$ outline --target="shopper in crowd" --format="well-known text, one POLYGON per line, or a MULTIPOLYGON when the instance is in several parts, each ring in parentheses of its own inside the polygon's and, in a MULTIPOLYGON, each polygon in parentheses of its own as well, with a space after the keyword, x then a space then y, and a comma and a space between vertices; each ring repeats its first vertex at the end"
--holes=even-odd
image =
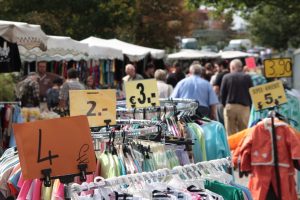
POLYGON ((78 74, 76 70, 72 68, 68 70, 67 75, 67 79, 62 86, 60 91, 59 98, 60 100, 59 107, 63 109, 68 109, 69 105, 69 91, 72 90, 83 90, 85 89, 84 85, 79 82, 78 78, 78 74))
POLYGON ((34 73, 32 72, 22 81, 17 84, 16 93, 17 98, 21 101, 22 108, 23 107, 38 107, 40 102, 40 90, 39 85, 37 81, 38 80, 38 76, 37 73, 34 73))
POLYGON ((143 79, 143 76, 137 73, 136 74, 136 70, 135 67, 131 64, 127 64, 125 67, 125 71, 127 75, 124 77, 123 78, 123 82, 131 81, 135 80, 139 80, 143 79))
POLYGON ((148 63, 146 66, 145 71, 143 75, 144 79, 150 79, 154 78, 154 73, 156 68, 154 64, 152 63, 148 63))
MULTIPOLYGON (((218 72, 216 77, 213 83, 213 88, 218 97, 220 102, 221 102, 220 94, 220 90, 222 82, 223 76, 230 72, 229 71, 227 61, 223 60, 220 60, 215 63, 218 72)), ((224 113, 224 108, 222 103, 221 103, 217 105, 217 119, 220 123, 224 124, 224 118, 223 111, 224 113)))
POLYGON ((171 96, 173 89, 172 85, 166 84, 166 79, 167 75, 166 71, 162 70, 163 69, 158 69, 157 71, 156 69, 154 76, 157 81, 157 85, 159 94, 159 98, 169 98, 171 96))
POLYGON ((61 78, 57 78, 55 79, 54 79, 52 88, 48 89, 46 97, 47 97, 47 105, 49 110, 53 110, 59 106, 59 95, 61 87, 63 83, 63 79, 61 78))
POLYGON ((223 60, 219 60, 221 61, 216 62, 217 68, 218 73, 215 79, 215 80, 212 85, 213 85, 213 88, 217 95, 220 96, 220 90, 223 78, 228 72, 229 74, 229 71, 227 61, 223 60))
POLYGON ((90 90, 97 89, 98 89, 96 86, 96 84, 93 76, 88 76, 86 82, 86 89, 90 90))
POLYGON ((47 90, 50 88, 52 88, 54 79, 59 78, 59 76, 53 73, 47 72, 47 62, 43 61, 41 61, 37 63, 37 70, 39 78, 38 81, 40 89, 40 99, 42 102, 46 102, 46 98, 47 90))
POLYGON ((184 79, 179 82, 176 86, 171 96, 173 98, 181 98, 194 99, 198 101, 199 102, 199 106, 198 113, 199 114, 210 117, 212 119, 216 119, 216 105, 218 104, 218 100, 216 95, 212 87, 209 82, 201 77, 201 76, 204 72, 203 73, 204 68, 200 67, 202 66, 198 64, 192 64, 189 69, 191 76, 184 79))
POLYGON ((186 77, 184 73, 183 74, 182 69, 179 62, 175 62, 173 65, 175 68, 175 72, 168 75, 167 80, 167 84, 169 84, 173 86, 174 89, 175 87, 179 81, 180 81, 186 77))
POLYGON ((239 59, 235 59, 230 62, 230 73, 225 75, 223 78, 220 92, 222 103, 224 107, 224 119, 225 125, 228 135, 231 135, 246 128, 247 128, 250 112, 251 100, 249 92, 249 88, 253 86, 252 82, 251 77, 243 72, 243 64, 239 59))
POLYGON ((212 64, 208 62, 208 63, 205 64, 205 77, 204 78, 208 81, 210 82, 211 78, 214 74, 215 72, 214 73, 214 68, 212 64))
POLYGON ((222 60, 220 60, 215 62, 214 63, 214 73, 210 80, 211 85, 213 85, 215 81, 218 74, 221 73, 222 69, 221 71, 221 66, 219 65, 222 65, 222 60))

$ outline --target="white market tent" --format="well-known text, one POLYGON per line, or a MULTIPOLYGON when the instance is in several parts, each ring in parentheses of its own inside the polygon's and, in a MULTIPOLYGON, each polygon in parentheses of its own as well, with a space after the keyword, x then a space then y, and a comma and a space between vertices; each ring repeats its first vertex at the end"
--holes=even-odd
POLYGON ((59 61, 64 60, 68 61, 73 60, 78 61, 84 59, 86 60, 87 58, 88 53, 89 49, 88 45, 72 39, 72 38, 68 37, 58 36, 46 36, 48 37, 47 46, 47 50, 45 51, 41 51, 40 49, 36 48, 29 50, 19 46, 19 49, 22 60, 27 61, 59 61))
POLYGON ((220 52, 219 54, 222 59, 229 59, 240 58, 244 58, 249 57, 254 55, 252 54, 240 51, 222 51, 224 52, 220 52))
POLYGON ((188 49, 184 49, 179 52, 167 55, 167 59, 172 60, 184 60, 201 59, 212 59, 220 57, 217 53, 204 51, 194 50, 188 49))
POLYGON ((122 50, 111 47, 107 40, 106 40, 99 38, 93 37, 89 37, 79 42, 90 45, 89 46, 89 54, 88 58, 91 59, 109 59, 111 60, 116 59, 123 60, 123 55, 122 50))
POLYGON ((117 49, 127 56, 128 57, 130 61, 135 62, 133 61, 138 61, 144 59, 149 53, 153 58, 157 59, 161 59, 164 58, 165 54, 165 50, 156 49, 140 46, 128 43, 122 41, 117 39, 111 39, 107 40, 99 38, 94 37, 90 37, 86 39, 81 41, 82 42, 88 42, 90 46, 91 45, 97 45, 117 49))
POLYGON ((120 40, 116 39, 110 39, 109 42, 112 46, 112 47, 116 48, 121 49, 124 54, 131 60, 129 61, 138 61, 144 59, 150 52, 151 57, 156 59, 160 59, 164 58, 165 54, 165 51, 163 50, 145 47, 132 44, 124 42, 120 40))
POLYGON ((27 49, 31 49, 37 47, 43 50, 46 50, 47 46, 47 39, 48 39, 46 35, 42 30, 40 26, 41 25, 26 24, 28 23, 18 22, 6 21, 0 20, 0 36, 4 38, 6 40, 13 43, 17 43, 20 46, 22 46, 27 49))

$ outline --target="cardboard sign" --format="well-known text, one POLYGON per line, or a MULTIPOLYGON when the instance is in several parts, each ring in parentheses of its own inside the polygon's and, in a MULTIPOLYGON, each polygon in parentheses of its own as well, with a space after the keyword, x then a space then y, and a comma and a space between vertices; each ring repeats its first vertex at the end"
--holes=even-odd
POLYGON ((246 65, 247 67, 251 69, 255 69, 256 67, 256 62, 254 57, 249 57, 245 59, 246 65))
POLYGON ((271 59, 265 59, 264 62, 264 68, 265 76, 268 78, 272 78, 287 77, 291 77, 292 75, 292 62, 290 58, 275 58, 271 59))
POLYGON ((88 164, 87 172, 94 172, 96 169, 96 164, 95 155, 87 118, 86 116, 79 116, 75 117, 70 117, 32 122, 20 124, 13 124, 14 131, 23 175, 25 179, 44 178, 40 170, 51 169, 50 177, 55 177, 74 174, 79 174, 78 164, 88 164))
POLYGON ((158 106, 160 105, 158 92, 157 83, 155 79, 146 79, 148 80, 130 81, 126 82, 125 84, 126 100, 126 104, 127 108, 144 108, 154 106, 158 106))
POLYGON ((278 81, 274 81, 269 83, 253 87, 249 89, 252 100, 256 110, 260 110, 279 105, 286 103, 287 101, 284 89, 282 82, 279 79, 278 81))
POLYGON ((106 126, 106 120, 110 120, 110 125, 116 125, 116 90, 70 90, 70 116, 87 115, 90 127, 106 126))

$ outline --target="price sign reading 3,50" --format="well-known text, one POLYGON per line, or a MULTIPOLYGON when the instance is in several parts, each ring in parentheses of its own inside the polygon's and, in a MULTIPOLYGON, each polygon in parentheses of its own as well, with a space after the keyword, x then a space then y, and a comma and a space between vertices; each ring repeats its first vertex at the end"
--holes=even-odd
POLYGON ((105 126, 106 124, 106 120, 110 121, 110 125, 115 125, 116 121, 116 90, 71 90, 70 93, 70 116, 87 115, 90 127, 105 126))
POLYGON ((125 83, 126 99, 126 104, 127 108, 144 108, 154 106, 160 106, 159 99, 157 85, 156 80, 152 79, 147 79, 149 80, 131 81, 125 83))
POLYGON ((290 58, 275 58, 273 59, 265 59, 264 62, 264 68, 265 76, 268 78, 287 77, 291 77, 292 75, 292 63, 290 58))
POLYGON ((250 94, 254 105, 256 110, 260 110, 278 105, 286 103, 287 101, 285 93, 282 82, 280 80, 276 81, 250 88, 250 94))

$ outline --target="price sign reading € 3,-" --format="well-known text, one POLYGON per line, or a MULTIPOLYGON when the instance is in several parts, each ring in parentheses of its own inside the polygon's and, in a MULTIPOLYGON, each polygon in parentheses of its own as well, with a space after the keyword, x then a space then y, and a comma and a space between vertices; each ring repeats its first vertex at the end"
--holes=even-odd
POLYGON ((108 120, 110 125, 116 125, 116 90, 70 90, 70 116, 87 115, 90 127, 106 126, 106 120, 108 120))
POLYGON ((264 62, 264 68, 265 76, 268 78, 288 77, 290 77, 292 76, 292 63, 290 58, 274 58, 272 59, 265 59, 264 62))
POLYGON ((278 81, 274 81, 269 83, 253 87, 249 89, 252 100, 256 110, 260 110, 275 106, 286 103, 287 101, 285 93, 282 82, 279 79, 278 81))
POLYGON ((130 81, 125 83, 126 99, 126 104, 127 108, 144 108, 154 106, 158 106, 160 105, 158 91, 157 87, 157 83, 155 79, 147 79, 149 80, 130 81))
POLYGON ((23 175, 25 179, 43 178, 42 170, 51 170, 50 175, 52 177, 57 177, 67 175, 75 175, 80 173, 78 165, 86 164, 87 168, 86 172, 94 172, 96 169, 96 162, 94 150, 89 128, 88 121, 86 116, 78 116, 74 117, 69 117, 54 119, 37 121, 28 123, 17 124, 13 124, 14 131, 23 175))

